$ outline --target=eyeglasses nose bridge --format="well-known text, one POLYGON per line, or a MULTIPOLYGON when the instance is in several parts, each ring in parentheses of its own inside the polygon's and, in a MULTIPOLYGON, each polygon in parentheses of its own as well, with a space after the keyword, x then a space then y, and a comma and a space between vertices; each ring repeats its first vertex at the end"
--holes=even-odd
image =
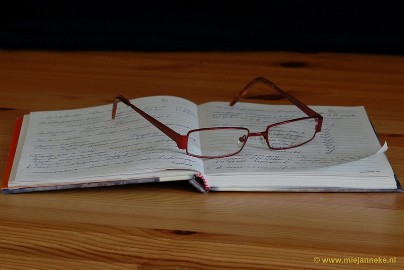
POLYGON ((250 137, 254 137, 261 136, 261 141, 263 144, 267 144, 267 131, 264 131, 260 132, 255 132, 249 133, 246 135, 241 136, 238 141, 239 145, 244 145, 248 139, 250 137))
POLYGON ((260 132, 255 132, 249 133, 247 137, 254 137, 261 136, 261 138, 260 138, 262 143, 265 144, 267 144, 267 131, 264 131, 260 132))
POLYGON ((264 136, 262 137, 266 138, 267 131, 263 131, 261 132, 253 132, 248 134, 248 138, 249 137, 264 136))

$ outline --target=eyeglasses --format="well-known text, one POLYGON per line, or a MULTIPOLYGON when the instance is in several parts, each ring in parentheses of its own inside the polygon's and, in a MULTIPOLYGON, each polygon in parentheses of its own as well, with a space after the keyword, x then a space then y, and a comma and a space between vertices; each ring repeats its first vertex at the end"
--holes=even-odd
POLYGON ((250 132, 249 128, 239 127, 221 127, 203 128, 191 130, 185 135, 181 135, 134 105, 126 98, 121 95, 116 97, 113 103, 112 115, 112 119, 115 119, 118 102, 122 102, 134 110, 174 141, 175 141, 179 149, 185 150, 188 155, 200 158, 220 158, 232 156, 238 154, 243 148, 250 137, 260 136, 271 150, 284 150, 300 146, 309 142, 315 137, 316 133, 321 131, 323 118, 320 114, 311 109, 306 105, 284 91, 267 79, 262 77, 257 77, 248 83, 230 103, 230 107, 235 104, 255 85, 259 83, 263 84, 275 90, 290 101, 308 116, 280 122, 268 125, 264 131, 258 132, 250 132), (199 145, 202 147, 195 147, 199 145))

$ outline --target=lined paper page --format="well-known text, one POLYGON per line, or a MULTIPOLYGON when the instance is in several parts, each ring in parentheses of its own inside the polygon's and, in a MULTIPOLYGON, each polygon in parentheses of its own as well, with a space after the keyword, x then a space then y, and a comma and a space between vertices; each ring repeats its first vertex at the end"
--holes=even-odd
MULTIPOLYGON (((232 157, 216 159, 205 160, 205 174, 250 172, 251 173, 271 171, 280 171, 323 167, 355 161, 376 154, 381 148, 363 107, 344 107, 312 106, 314 110, 320 113, 324 118, 322 131, 309 143, 299 147, 287 150, 271 150, 257 137, 249 138, 241 153, 232 157)), ((303 112, 294 106, 282 105, 265 105, 246 103, 240 103, 231 108, 227 103, 217 102, 212 102, 198 106, 199 119, 201 127, 218 127, 223 126, 246 127, 252 132, 263 132, 269 124, 306 116, 303 112)))
MULTIPOLYGON (((198 171, 203 170, 202 161, 186 155, 184 150, 179 150, 174 142, 133 110, 122 103, 118 104, 118 113, 115 120, 111 119, 112 105, 108 105, 90 108, 64 111, 43 112, 31 113, 25 143, 22 150, 20 163, 16 175, 16 182, 23 181, 36 181, 85 178, 89 176, 103 178, 109 178, 113 175, 140 173, 169 169, 188 169, 198 171)), ((198 127, 196 105, 184 99, 164 96, 144 98, 133 100, 134 104, 181 134, 198 127)))

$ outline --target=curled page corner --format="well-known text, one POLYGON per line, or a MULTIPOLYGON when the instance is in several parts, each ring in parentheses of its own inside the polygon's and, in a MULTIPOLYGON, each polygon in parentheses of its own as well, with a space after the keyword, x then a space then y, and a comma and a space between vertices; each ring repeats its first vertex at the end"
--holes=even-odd
POLYGON ((383 145, 376 154, 378 154, 386 152, 388 150, 388 146, 386 140, 383 145))

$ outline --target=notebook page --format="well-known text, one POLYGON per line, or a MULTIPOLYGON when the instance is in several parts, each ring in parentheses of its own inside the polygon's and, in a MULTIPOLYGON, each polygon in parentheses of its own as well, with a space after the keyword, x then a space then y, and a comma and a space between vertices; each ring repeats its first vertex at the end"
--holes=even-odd
MULTIPOLYGON (((173 141, 133 110, 122 103, 118 104, 118 113, 115 120, 111 119, 112 105, 108 105, 74 110, 31 113, 25 142, 23 147, 15 181, 34 181, 66 179, 78 179, 90 176, 104 178, 118 174, 134 174, 166 169, 186 169, 198 171, 204 170, 201 160, 186 155, 184 150, 179 150, 173 141)), ((196 105, 184 99, 164 96, 138 99, 131 101, 137 106, 181 134, 185 134, 191 129, 198 128, 196 105)))
MULTIPOLYGON (((329 166, 346 163, 368 157, 377 153, 381 147, 374 132, 363 107, 346 107, 312 106, 314 110, 320 113, 324 118, 322 131, 310 142, 302 146, 287 150, 271 150, 256 137, 250 138, 240 154, 226 158, 205 160, 205 174, 226 173, 257 172, 294 170, 329 166)), ((207 127, 232 126, 239 127, 246 127, 252 132, 263 132, 269 124, 306 116, 296 106, 283 105, 266 105, 246 103, 238 103, 233 108, 222 102, 212 102, 198 106, 200 127, 207 127)))

